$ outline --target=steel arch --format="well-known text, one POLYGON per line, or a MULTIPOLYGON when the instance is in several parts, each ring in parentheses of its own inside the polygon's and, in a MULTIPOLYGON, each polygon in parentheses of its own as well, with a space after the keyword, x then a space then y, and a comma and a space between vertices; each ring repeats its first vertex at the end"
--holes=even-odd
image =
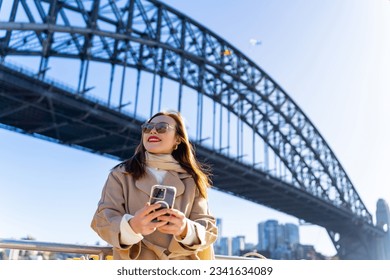
MULTIPOLYGON (((247 125, 267 143, 290 171, 296 187, 337 206, 348 210, 358 217, 372 225, 372 218, 340 163, 322 136, 309 119, 281 87, 263 70, 233 46, 205 27, 163 3, 154 0, 144 1, 139 0, 117 1, 51 1, 47 0, 35 1, 20 0, 14 2, 7 22, 0 21, 0 29, 5 31, 5 36, 0 39, 0 55, 4 57, 10 55, 33 55, 42 57, 38 76, 43 78, 47 71, 47 62, 50 57, 54 56, 80 59, 86 68, 91 60, 135 68, 165 77, 192 88, 225 107, 247 125), (17 9, 23 9, 29 21, 23 22, 15 20, 17 9), (76 23, 71 23, 71 14, 77 14, 81 19, 76 23)), ((86 90, 80 81, 78 91, 82 93, 86 90)), ((182 90, 180 86, 179 105, 180 110, 182 90)))

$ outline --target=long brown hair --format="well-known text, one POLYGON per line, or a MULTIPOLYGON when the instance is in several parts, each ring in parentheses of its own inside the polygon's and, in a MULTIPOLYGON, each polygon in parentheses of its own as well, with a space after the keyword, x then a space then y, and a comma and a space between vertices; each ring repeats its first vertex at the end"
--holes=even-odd
MULTIPOLYGON (((169 111, 167 112, 159 112, 152 116, 147 122, 151 122, 155 117, 163 115, 164 116, 168 116, 174 119, 176 123, 176 134, 180 141, 180 143, 177 148, 172 152, 172 156, 178 161, 182 168, 186 170, 193 178, 202 196, 206 198, 207 196, 207 188, 211 186, 212 183, 210 177, 211 175, 209 166, 198 161, 195 155, 195 150, 191 143, 190 143, 183 119, 179 112, 169 111)), ((142 137, 140 143, 137 147, 133 156, 129 159, 119 164, 120 165, 124 165, 126 172, 132 175, 135 181, 145 175, 145 154, 146 150, 143 144, 142 137)))

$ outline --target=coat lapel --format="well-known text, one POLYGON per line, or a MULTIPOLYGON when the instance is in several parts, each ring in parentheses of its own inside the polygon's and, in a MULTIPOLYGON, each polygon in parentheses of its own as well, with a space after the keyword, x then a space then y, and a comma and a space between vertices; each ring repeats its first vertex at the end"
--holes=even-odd
POLYGON ((181 195, 183 194, 185 190, 185 186, 181 179, 176 172, 168 171, 165 176, 163 180, 162 185, 165 185, 172 186, 176 187, 176 197, 181 195))
POLYGON ((135 186, 140 190, 147 194, 149 197, 152 186, 158 184, 158 183, 155 177, 150 171, 146 170, 147 174, 139 179, 135 181, 135 186))

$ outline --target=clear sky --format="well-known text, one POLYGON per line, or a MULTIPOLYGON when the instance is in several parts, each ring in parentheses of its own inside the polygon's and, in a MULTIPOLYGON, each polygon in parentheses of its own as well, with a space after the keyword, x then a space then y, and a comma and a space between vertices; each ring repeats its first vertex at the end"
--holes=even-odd
MULTIPOLYGON (((390 196, 387 167, 390 156, 389 138, 390 134, 390 97, 388 93, 390 86, 390 0, 327 0, 244 0, 240 1, 216 0, 202 0, 192 1, 166 0, 165 2, 186 14, 207 27, 242 51, 263 69, 291 96, 319 130, 337 156, 371 214, 375 215, 376 203, 380 197, 390 202, 390 196), (261 45, 253 46, 248 42, 253 38, 261 41, 261 45)), ((29 234, 41 241, 93 244, 101 239, 88 227, 110 168, 118 162, 113 160, 6 130, 0 128, 0 238, 20 238, 29 234)), ((223 236, 245 235, 248 242, 257 243, 257 223, 269 219, 275 219, 282 223, 290 222, 298 224, 298 219, 264 207, 212 190, 210 194, 210 207, 215 216, 223 219, 223 236)), ((301 243, 314 245, 318 251, 331 256, 335 251, 324 229, 313 225, 300 226, 301 243)))

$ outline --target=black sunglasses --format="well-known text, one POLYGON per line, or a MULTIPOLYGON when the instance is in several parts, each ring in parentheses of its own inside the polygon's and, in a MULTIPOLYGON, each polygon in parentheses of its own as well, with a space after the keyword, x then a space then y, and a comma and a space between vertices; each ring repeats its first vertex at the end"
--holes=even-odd
POLYGON ((141 125, 142 131, 144 133, 150 133, 155 127, 156 132, 160 134, 165 133, 166 133, 168 129, 175 129, 175 127, 168 124, 169 123, 162 122, 158 122, 160 123, 145 123, 141 125))

